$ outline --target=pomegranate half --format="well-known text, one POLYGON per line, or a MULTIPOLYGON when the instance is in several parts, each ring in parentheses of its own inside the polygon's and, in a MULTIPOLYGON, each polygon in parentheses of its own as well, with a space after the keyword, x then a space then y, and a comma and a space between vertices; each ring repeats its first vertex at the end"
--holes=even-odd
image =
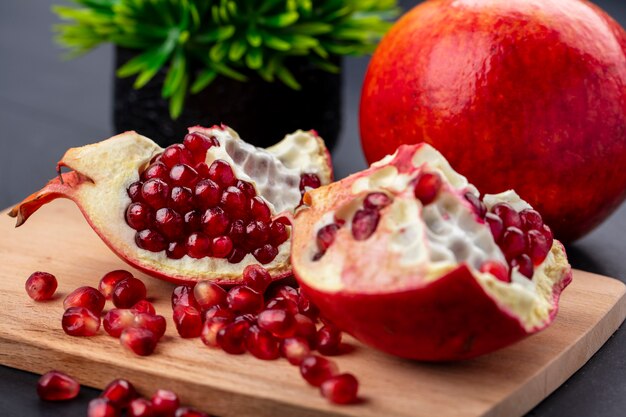
POLYGON ((151 140, 132 131, 124 133, 98 143, 68 150, 58 165, 59 175, 38 191, 13 208, 9 214, 17 219, 17 226, 21 225, 41 206, 57 198, 69 198, 77 204, 91 226, 114 252, 131 265, 153 276, 174 282, 184 283, 209 280, 225 284, 241 282, 243 269, 250 264, 262 263, 274 279, 290 274, 291 223, 289 217, 301 204, 304 191, 332 181, 332 168, 329 154, 323 142, 315 132, 297 131, 270 148, 259 149, 241 140, 235 131, 225 126, 209 128, 192 127, 183 142, 163 149, 151 140), (59 173, 62 167, 70 168, 71 172, 59 173))
POLYGON ((296 214, 293 240, 292 265, 303 292, 319 307, 323 316, 364 343, 394 355, 426 361, 445 361, 471 358, 504 347, 548 326, 556 316, 560 292, 571 282, 571 271, 563 245, 555 240, 539 214, 512 191, 480 197, 477 189, 453 169, 441 154, 428 144, 401 146, 395 154, 388 156, 365 170, 342 180, 306 193, 303 200, 308 205, 296 214))

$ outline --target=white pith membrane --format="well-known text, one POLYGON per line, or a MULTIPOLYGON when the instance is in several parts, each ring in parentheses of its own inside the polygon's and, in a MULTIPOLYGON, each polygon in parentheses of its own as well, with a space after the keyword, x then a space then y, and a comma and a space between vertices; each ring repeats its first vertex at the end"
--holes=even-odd
MULTIPOLYGON (((240 278, 246 265, 258 262, 252 254, 247 254, 242 261, 236 264, 229 263, 227 259, 207 257, 196 259, 186 255, 179 259, 168 259, 165 251, 153 252, 139 248, 135 242, 135 231, 125 222, 125 212, 131 200, 127 193, 128 186, 140 179, 140 173, 149 163, 153 157, 164 150, 151 140, 132 131, 115 136, 102 142, 68 150, 62 161, 67 167, 91 179, 92 183, 85 183, 76 189, 76 194, 93 227, 101 234, 103 239, 123 254, 133 254, 128 258, 141 266, 156 270, 167 276, 201 280, 217 278, 226 280, 240 278)), ((263 197, 270 208, 273 218, 284 212, 293 212, 300 202, 299 182, 301 173, 315 173, 324 185, 331 181, 331 171, 325 158, 327 152, 322 140, 309 132, 299 131, 289 135, 276 145, 265 150, 246 143, 230 128, 199 128, 190 128, 190 132, 199 131, 207 135, 216 137, 221 146, 212 146, 207 153, 206 161, 209 166, 214 159, 223 159, 230 163, 237 178, 248 181, 254 185, 259 196, 263 197), (298 154, 297 164, 291 160, 294 154, 298 154)), ((278 253, 272 262, 263 266, 275 276, 289 271, 291 238, 277 247, 278 253)))
MULTIPOLYGON (((368 170, 308 193, 311 208, 306 208, 297 216, 306 215, 305 211, 335 209, 327 212, 295 244, 304 249, 292 260, 299 277, 311 287, 325 292, 378 293, 383 289, 387 293, 415 289, 439 279, 462 264, 466 264, 479 285, 504 310, 517 317, 527 331, 545 326, 555 308, 553 297, 554 286, 565 277, 570 268, 562 245, 556 239, 547 257, 540 265, 536 265, 532 280, 519 273, 517 267, 512 271, 510 283, 501 281, 491 274, 478 271, 485 260, 492 260, 507 265, 504 255, 494 240, 488 224, 476 216, 471 204, 465 199, 464 194, 470 192, 478 197, 479 193, 463 176, 455 172, 441 154, 429 145, 421 145, 412 156, 412 169, 399 172, 394 162, 398 152, 376 163, 368 170), (351 231, 351 222, 355 212, 362 207, 364 198, 372 192, 383 192, 392 198, 392 203, 380 211, 380 220, 374 233, 364 241, 355 240, 351 231), (425 206, 414 195, 412 183, 423 170, 438 173, 444 181, 441 191, 433 202, 425 206), (340 219, 346 223, 339 229, 332 244, 320 258, 316 243, 317 230, 340 219)), ((508 202, 518 211, 530 207, 513 190, 494 195, 486 195, 482 201, 490 208, 500 202, 508 202)))

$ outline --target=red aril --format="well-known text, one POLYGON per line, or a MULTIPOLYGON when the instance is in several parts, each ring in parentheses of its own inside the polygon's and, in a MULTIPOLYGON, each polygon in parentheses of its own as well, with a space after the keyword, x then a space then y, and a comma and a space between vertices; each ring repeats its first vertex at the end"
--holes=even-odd
POLYGON ((131 309, 131 311, 136 314, 139 313, 146 313, 152 315, 156 314, 156 311, 153 304, 148 301, 144 299, 135 303, 131 309))
POLYGON ((200 311, 191 306, 177 305, 173 311, 173 320, 176 326, 176 328, 180 336, 184 338, 194 338, 200 336, 202 329, 202 317, 200 311))
POLYGON ((293 287, 288 285, 280 285, 272 289, 271 294, 272 298, 282 298, 293 301, 297 305, 299 298, 299 294, 297 290, 293 287))
POLYGON ((114 305, 118 308, 130 308, 138 302, 146 298, 147 292, 145 285, 141 280, 131 277, 120 281, 114 288, 112 298, 114 305))
POLYGON ((315 348, 323 355, 335 355, 339 353, 340 346, 342 337, 341 332, 336 327, 327 324, 319 329, 317 333, 315 348))
POLYGON ((202 311, 205 311, 214 306, 226 306, 226 301, 227 293, 221 286, 209 281, 202 281, 195 285, 193 292, 195 300, 202 311))
POLYGON ((30 298, 36 301, 41 301, 48 300, 52 298, 57 288, 57 281, 54 275, 44 272, 35 272, 30 275, 25 284, 25 289, 30 298))
POLYGON ((210 417, 209 415, 205 413, 195 409, 188 407, 180 407, 180 408, 176 410, 175 417, 210 417))
POLYGON ((321 394, 331 402, 337 404, 349 404, 357 401, 358 385, 358 380, 351 374, 346 373, 334 376, 326 380, 321 384, 320 389, 321 394))
POLYGON ((207 320, 203 325, 200 337, 202 341, 206 346, 213 347, 218 347, 219 345, 217 340, 217 336, 220 330, 226 327, 232 320, 227 321, 217 320, 207 320))
POLYGON ((253 324, 248 330, 245 345, 247 350, 254 356, 263 360, 271 360, 276 359, 280 356, 279 347, 279 341, 269 332, 253 324))
POLYGON ((263 295, 253 290, 246 286, 237 286, 230 289, 227 295, 227 299, 226 300, 229 308, 235 312, 243 314, 250 313, 256 313, 263 308, 263 295))
POLYGON ((276 297, 278 298, 273 298, 269 300, 266 304, 265 308, 266 310, 275 309, 279 309, 284 310, 288 312, 293 315, 298 314, 299 310, 298 306, 292 299, 288 299, 281 297, 276 297))
POLYGON ((171 302, 173 310, 177 305, 187 306, 191 306, 195 308, 199 308, 198 304, 194 296, 194 288, 186 285, 182 285, 175 288, 172 293, 171 302))
POLYGON ((113 291, 116 285, 121 281, 125 279, 133 277, 131 273, 125 270, 115 270, 105 274, 101 279, 99 283, 98 289, 105 297, 109 301, 112 297, 113 291))
POLYGON ((293 315, 284 310, 278 309, 268 309, 258 313, 258 326, 263 329, 266 330, 278 338, 286 338, 294 335, 297 327, 297 323, 293 315))
POLYGON ((159 389, 154 394, 151 399, 153 409, 157 416, 161 417, 162 416, 168 417, 173 415, 176 411, 179 406, 180 402, 178 396, 173 392, 169 390, 159 389))
POLYGON ((42 400, 49 401, 63 401, 70 400, 76 397, 80 390, 80 386, 77 381, 68 375, 62 372, 53 370, 46 373, 38 380, 37 387, 37 394, 42 400))
POLYGON ((128 417, 157 417, 158 415, 156 414, 150 401, 144 398, 139 398, 132 401, 128 409, 128 417))
POLYGON ((73 336, 93 336, 97 334, 100 326, 100 318, 91 311, 83 307, 70 307, 64 312, 62 320, 62 327, 66 334, 73 336))
POLYGON ((105 315, 102 322, 104 329, 110 336, 115 337, 119 337, 124 330, 132 326, 134 322, 135 318, 135 313, 128 309, 110 309, 105 315))
POLYGON ((137 393, 133 385, 128 381, 124 379, 116 379, 109 383, 104 389, 100 395, 100 397, 108 399, 110 401, 119 408, 126 408, 133 399, 137 397, 137 393))
POLYGON ((120 342, 122 346, 139 356, 146 356, 152 354, 156 347, 158 340, 157 336, 149 330, 144 328, 131 327, 124 330, 120 336, 120 342))
POLYGON ((325 381, 338 373, 337 365, 332 361, 317 355, 310 355, 302 360, 300 364, 300 372, 303 378, 311 385, 318 387, 325 381))
POLYGON ((145 313, 139 313, 135 315, 133 323, 133 327, 136 327, 149 330, 159 339, 164 335, 166 328, 166 321, 164 317, 160 315, 156 315, 145 313))
POLYGON ((284 339, 281 343, 281 354, 293 365, 300 365, 304 359, 310 355, 311 350, 309 342, 305 338, 301 337, 293 337, 284 339))
POLYGON ((88 406, 87 417, 120 417, 121 413, 119 409, 111 402, 105 398, 97 398, 90 401, 88 406))
POLYGON ((246 267, 243 272, 243 281, 244 285, 250 288, 258 293, 263 294, 271 282, 271 277, 265 268, 259 265, 253 264, 246 267))
POLYGON ((89 310, 99 317, 104 307, 106 301, 104 296, 99 291, 92 287, 84 286, 76 289, 66 296, 63 303, 64 308, 67 309, 71 307, 82 307, 89 310))
POLYGON ((433 202, 441 189, 442 181, 441 177, 437 173, 423 172, 416 179, 414 187, 414 195, 423 205, 427 205, 433 202))
POLYGON ((218 331, 216 339, 218 345, 221 349, 230 354, 243 354, 246 350, 246 339, 248 331, 250 327, 250 323, 244 319, 240 321, 236 321, 225 326, 218 331))
POLYGON ((308 341, 311 346, 315 346, 317 342, 317 329, 314 321, 308 317, 302 314, 296 314, 294 317, 296 324, 295 336, 302 337, 308 341))

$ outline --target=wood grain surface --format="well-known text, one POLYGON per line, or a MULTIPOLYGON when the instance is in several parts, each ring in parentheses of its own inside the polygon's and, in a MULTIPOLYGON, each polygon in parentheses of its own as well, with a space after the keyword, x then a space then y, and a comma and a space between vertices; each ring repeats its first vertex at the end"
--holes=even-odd
POLYGON ((346 341, 354 348, 352 352, 335 358, 341 370, 354 373, 360 380, 362 401, 355 405, 338 407, 329 404, 299 377, 298 370, 283 360, 262 362, 249 355, 233 356, 205 347, 199 339, 185 340, 178 337, 171 321, 170 294, 173 286, 136 273, 145 281, 158 312, 168 318, 168 331, 152 356, 141 358, 124 351, 116 340, 103 333, 91 338, 78 338, 65 335, 60 326, 63 296, 80 285, 95 285, 106 271, 127 267, 109 251, 90 229, 76 208, 70 202, 60 201, 43 208, 20 229, 14 229, 12 220, 2 212, 0 220, 0 364, 39 373, 58 368, 73 375, 83 384, 101 388, 113 378, 124 377, 133 381, 143 394, 148 394, 160 387, 173 389, 180 394, 184 402, 220 416, 373 416, 512 416, 524 414, 559 386, 591 357, 626 318, 625 286, 620 281, 576 270, 573 283, 563 294, 559 316, 550 328, 511 347, 475 360, 446 364, 425 364, 394 358, 367 348, 350 338, 346 341), (50 302, 36 303, 28 298, 24 290, 24 281, 35 269, 54 273, 60 282, 56 298, 50 302))

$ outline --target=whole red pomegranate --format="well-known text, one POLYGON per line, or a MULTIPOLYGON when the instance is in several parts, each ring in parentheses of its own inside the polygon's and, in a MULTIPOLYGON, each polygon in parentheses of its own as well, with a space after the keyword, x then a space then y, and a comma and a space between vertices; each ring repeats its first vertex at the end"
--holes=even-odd
POLYGON ((394 151, 401 144, 427 142, 437 147, 456 168, 486 193, 513 187, 526 200, 540 211, 559 239, 571 241, 590 231, 611 213, 626 197, 626 82, 626 34, 620 26, 598 7, 582 0, 436 0, 423 3, 405 15, 391 30, 378 48, 370 64, 363 88, 360 111, 362 143, 367 161, 372 162, 394 151))

